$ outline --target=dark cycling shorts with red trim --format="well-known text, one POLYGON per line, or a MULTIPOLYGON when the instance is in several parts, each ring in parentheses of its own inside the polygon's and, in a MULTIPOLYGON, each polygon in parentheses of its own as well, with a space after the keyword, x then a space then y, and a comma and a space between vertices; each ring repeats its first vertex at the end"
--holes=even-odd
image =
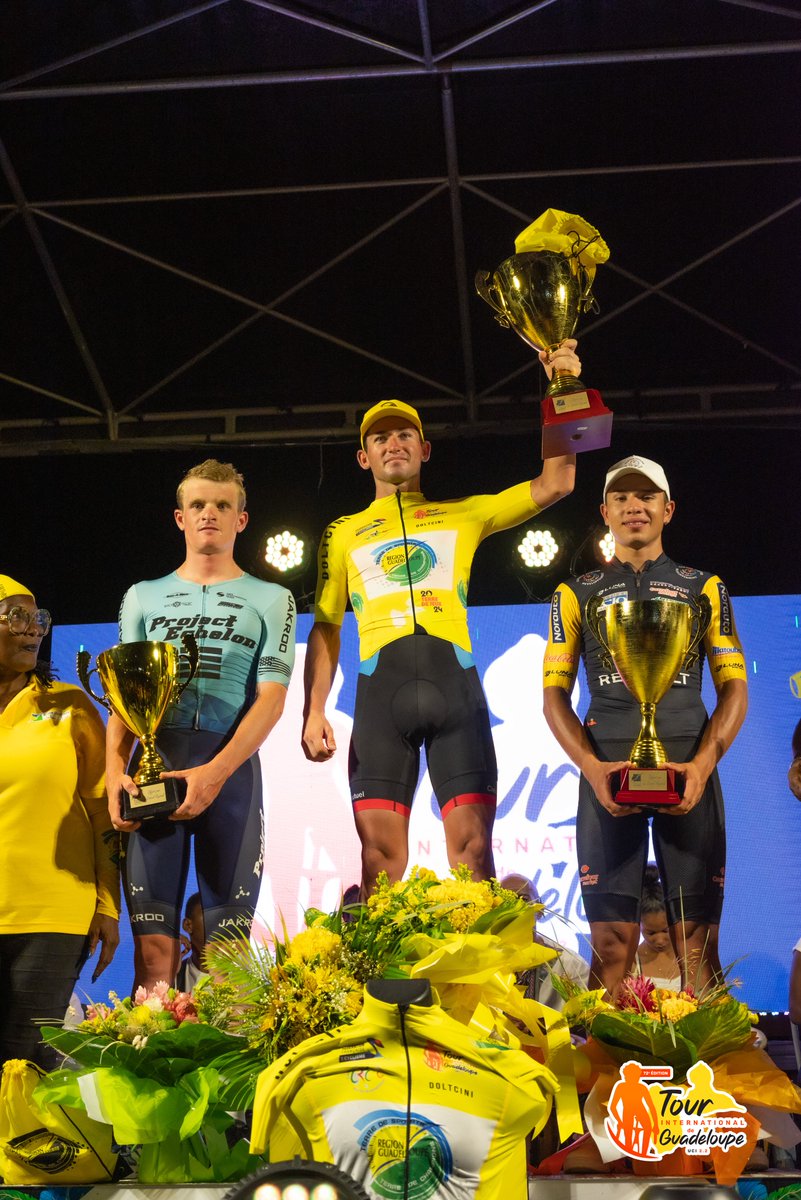
MULTIPOLYGON (((668 811, 612 816, 601 805, 584 776, 580 779, 576 839, 584 910, 590 923, 618 922, 639 924, 643 878, 649 847, 649 829, 665 897, 668 925, 681 925, 684 921, 715 925, 720 922, 723 903, 726 851, 723 799, 718 773, 712 772, 699 803, 688 814, 676 815, 668 811)), ((675 738, 663 735, 669 762, 687 762, 695 755, 701 733, 697 737, 675 738)), ((625 761, 632 742, 604 739, 602 745, 596 737, 591 737, 599 757, 607 761, 625 761)))
POLYGON ((359 673, 349 760, 349 775, 354 811, 387 810, 409 817, 419 774, 420 750, 424 745, 430 779, 443 817, 462 804, 496 805, 497 767, 486 701, 473 660, 447 640, 424 634, 413 634, 388 643, 369 664, 372 673, 359 673))

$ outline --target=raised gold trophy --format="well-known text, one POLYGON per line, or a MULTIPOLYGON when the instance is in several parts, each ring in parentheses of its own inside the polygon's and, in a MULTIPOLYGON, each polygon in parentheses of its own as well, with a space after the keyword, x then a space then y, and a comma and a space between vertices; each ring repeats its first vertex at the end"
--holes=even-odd
POLYGON ((666 751, 656 732, 655 723, 656 706, 672 685, 683 665, 691 666, 698 657, 700 644, 709 627, 712 611, 708 598, 704 595, 681 601, 666 598, 605 603, 602 597, 593 596, 587 604, 586 617, 589 628, 604 650, 608 668, 616 670, 623 683, 640 703, 641 729, 628 757, 633 766, 621 771, 620 786, 613 798, 619 804, 667 806, 678 804, 682 798, 676 787, 675 771, 663 765, 669 760, 666 751))
POLYGON ((178 779, 160 780, 160 773, 168 769, 156 748, 155 734, 169 705, 177 701, 198 668, 198 647, 193 635, 186 633, 181 636, 184 654, 171 642, 144 641, 119 644, 97 655, 97 667, 89 670, 91 655, 83 649, 77 655, 77 672, 84 689, 108 711, 113 711, 141 742, 143 752, 134 779, 140 794, 134 797, 123 791, 121 797, 121 812, 124 820, 142 820, 171 813, 178 808, 182 798, 178 779), (97 672, 105 692, 102 698, 92 690, 90 679, 97 672), (185 678, 180 680, 182 664, 189 668, 185 678))
MULTIPOLYGON (((497 322, 511 328, 533 349, 555 351, 564 340, 573 336, 580 313, 599 309, 591 290, 597 264, 607 261, 610 252, 597 230, 580 217, 550 208, 516 238, 515 252, 492 273, 481 270, 474 277, 477 293, 495 310, 497 322)), ((588 389, 577 376, 557 368, 542 400, 542 458, 610 446, 612 417, 596 389, 588 389)))

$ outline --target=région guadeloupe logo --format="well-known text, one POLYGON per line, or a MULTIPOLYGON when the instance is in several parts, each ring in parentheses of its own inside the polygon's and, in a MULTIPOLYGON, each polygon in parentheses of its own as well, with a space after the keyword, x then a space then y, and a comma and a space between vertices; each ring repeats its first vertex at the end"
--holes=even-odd
POLYGON ((745 1109, 728 1092, 715 1088, 713 1070, 702 1059, 687 1071, 685 1084, 673 1083, 673 1069, 669 1066, 647 1066, 630 1059, 622 1065, 608 1101, 608 1114, 604 1122, 607 1135, 616 1147, 629 1157, 645 1161, 656 1161, 680 1148, 690 1155, 707 1155, 714 1147, 725 1151, 744 1146, 746 1141, 745 1109))

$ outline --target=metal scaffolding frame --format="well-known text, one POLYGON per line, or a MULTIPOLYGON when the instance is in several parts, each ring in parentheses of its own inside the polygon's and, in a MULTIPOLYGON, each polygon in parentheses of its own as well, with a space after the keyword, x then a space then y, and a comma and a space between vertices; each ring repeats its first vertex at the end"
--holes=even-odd
MULTIPOLYGON (((18 389, 57 401, 64 414, 45 417, 0 414, 0 458, 46 453, 127 451, 202 442, 260 444, 352 438, 356 422, 355 406, 303 403, 303 422, 284 405, 148 412, 148 402, 191 369, 258 322, 282 322, 364 360, 380 364, 416 386, 418 402, 438 436, 468 436, 484 430, 512 434, 530 423, 530 414, 508 406, 508 386, 527 368, 520 368, 478 389, 469 310, 473 290, 465 250, 463 199, 468 193, 526 222, 533 218, 493 190, 493 185, 549 176, 708 172, 735 167, 766 168, 798 165, 801 155, 774 156, 580 167, 476 174, 461 172, 458 156, 459 132, 452 85, 456 76, 679 60, 800 55, 801 39, 707 45, 669 46, 475 59, 464 54, 560 0, 539 0, 435 53, 432 44, 428 0, 416 0, 420 52, 320 15, 267 0, 212 0, 7 80, 0 84, 0 119, 5 107, 80 97, 128 96, 134 93, 301 86, 359 79, 426 77, 437 80, 445 155, 442 175, 341 181, 323 184, 53 198, 26 195, 7 147, 0 141, 0 166, 12 198, 0 206, 0 236, 16 220, 21 221, 89 379, 96 402, 50 390, 0 369, 0 379, 18 389), (359 239, 265 302, 100 232, 76 217, 81 208, 373 190, 410 189, 423 191, 359 239), (449 203, 464 391, 416 370, 414 362, 396 362, 282 309, 286 302, 386 232, 444 195, 449 203), (56 226, 240 305, 243 315, 188 358, 125 403, 111 394, 43 232, 56 226), (220 8, 243 4, 356 43, 387 60, 363 65, 315 67, 247 73, 75 83, 47 82, 48 76, 220 8)), ((798 428, 801 366, 676 295, 671 287, 687 274, 801 206, 801 194, 657 280, 644 279, 612 263, 603 269, 619 272, 634 289, 633 296, 584 327, 594 330, 654 295, 761 357, 767 367, 764 384, 663 388, 607 394, 620 420, 669 424, 736 420, 740 425, 771 419, 798 428), (769 370, 778 369, 781 387, 769 370)), ((716 4, 801 20, 801 11, 753 0, 711 0, 716 4)))

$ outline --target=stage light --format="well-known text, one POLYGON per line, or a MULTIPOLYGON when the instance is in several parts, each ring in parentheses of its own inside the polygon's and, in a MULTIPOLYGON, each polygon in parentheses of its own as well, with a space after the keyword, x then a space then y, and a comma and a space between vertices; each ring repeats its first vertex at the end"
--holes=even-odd
POLYGON ((550 567, 558 557, 561 552, 561 547, 550 529, 528 529, 517 547, 518 567, 522 563, 527 569, 533 571, 544 570, 550 567))
POLYGON ((243 1179, 231 1190, 225 1194, 224 1200, 370 1200, 367 1191, 348 1174, 332 1164, 296 1159, 272 1164, 243 1179))
POLYGON ((601 556, 606 563, 611 562, 614 556, 615 545, 614 536, 608 528, 599 539, 597 544, 601 556))
POLYGON ((283 580, 304 570, 308 563, 308 539, 287 529, 272 531, 264 537, 262 541, 259 556, 264 573, 283 580))

